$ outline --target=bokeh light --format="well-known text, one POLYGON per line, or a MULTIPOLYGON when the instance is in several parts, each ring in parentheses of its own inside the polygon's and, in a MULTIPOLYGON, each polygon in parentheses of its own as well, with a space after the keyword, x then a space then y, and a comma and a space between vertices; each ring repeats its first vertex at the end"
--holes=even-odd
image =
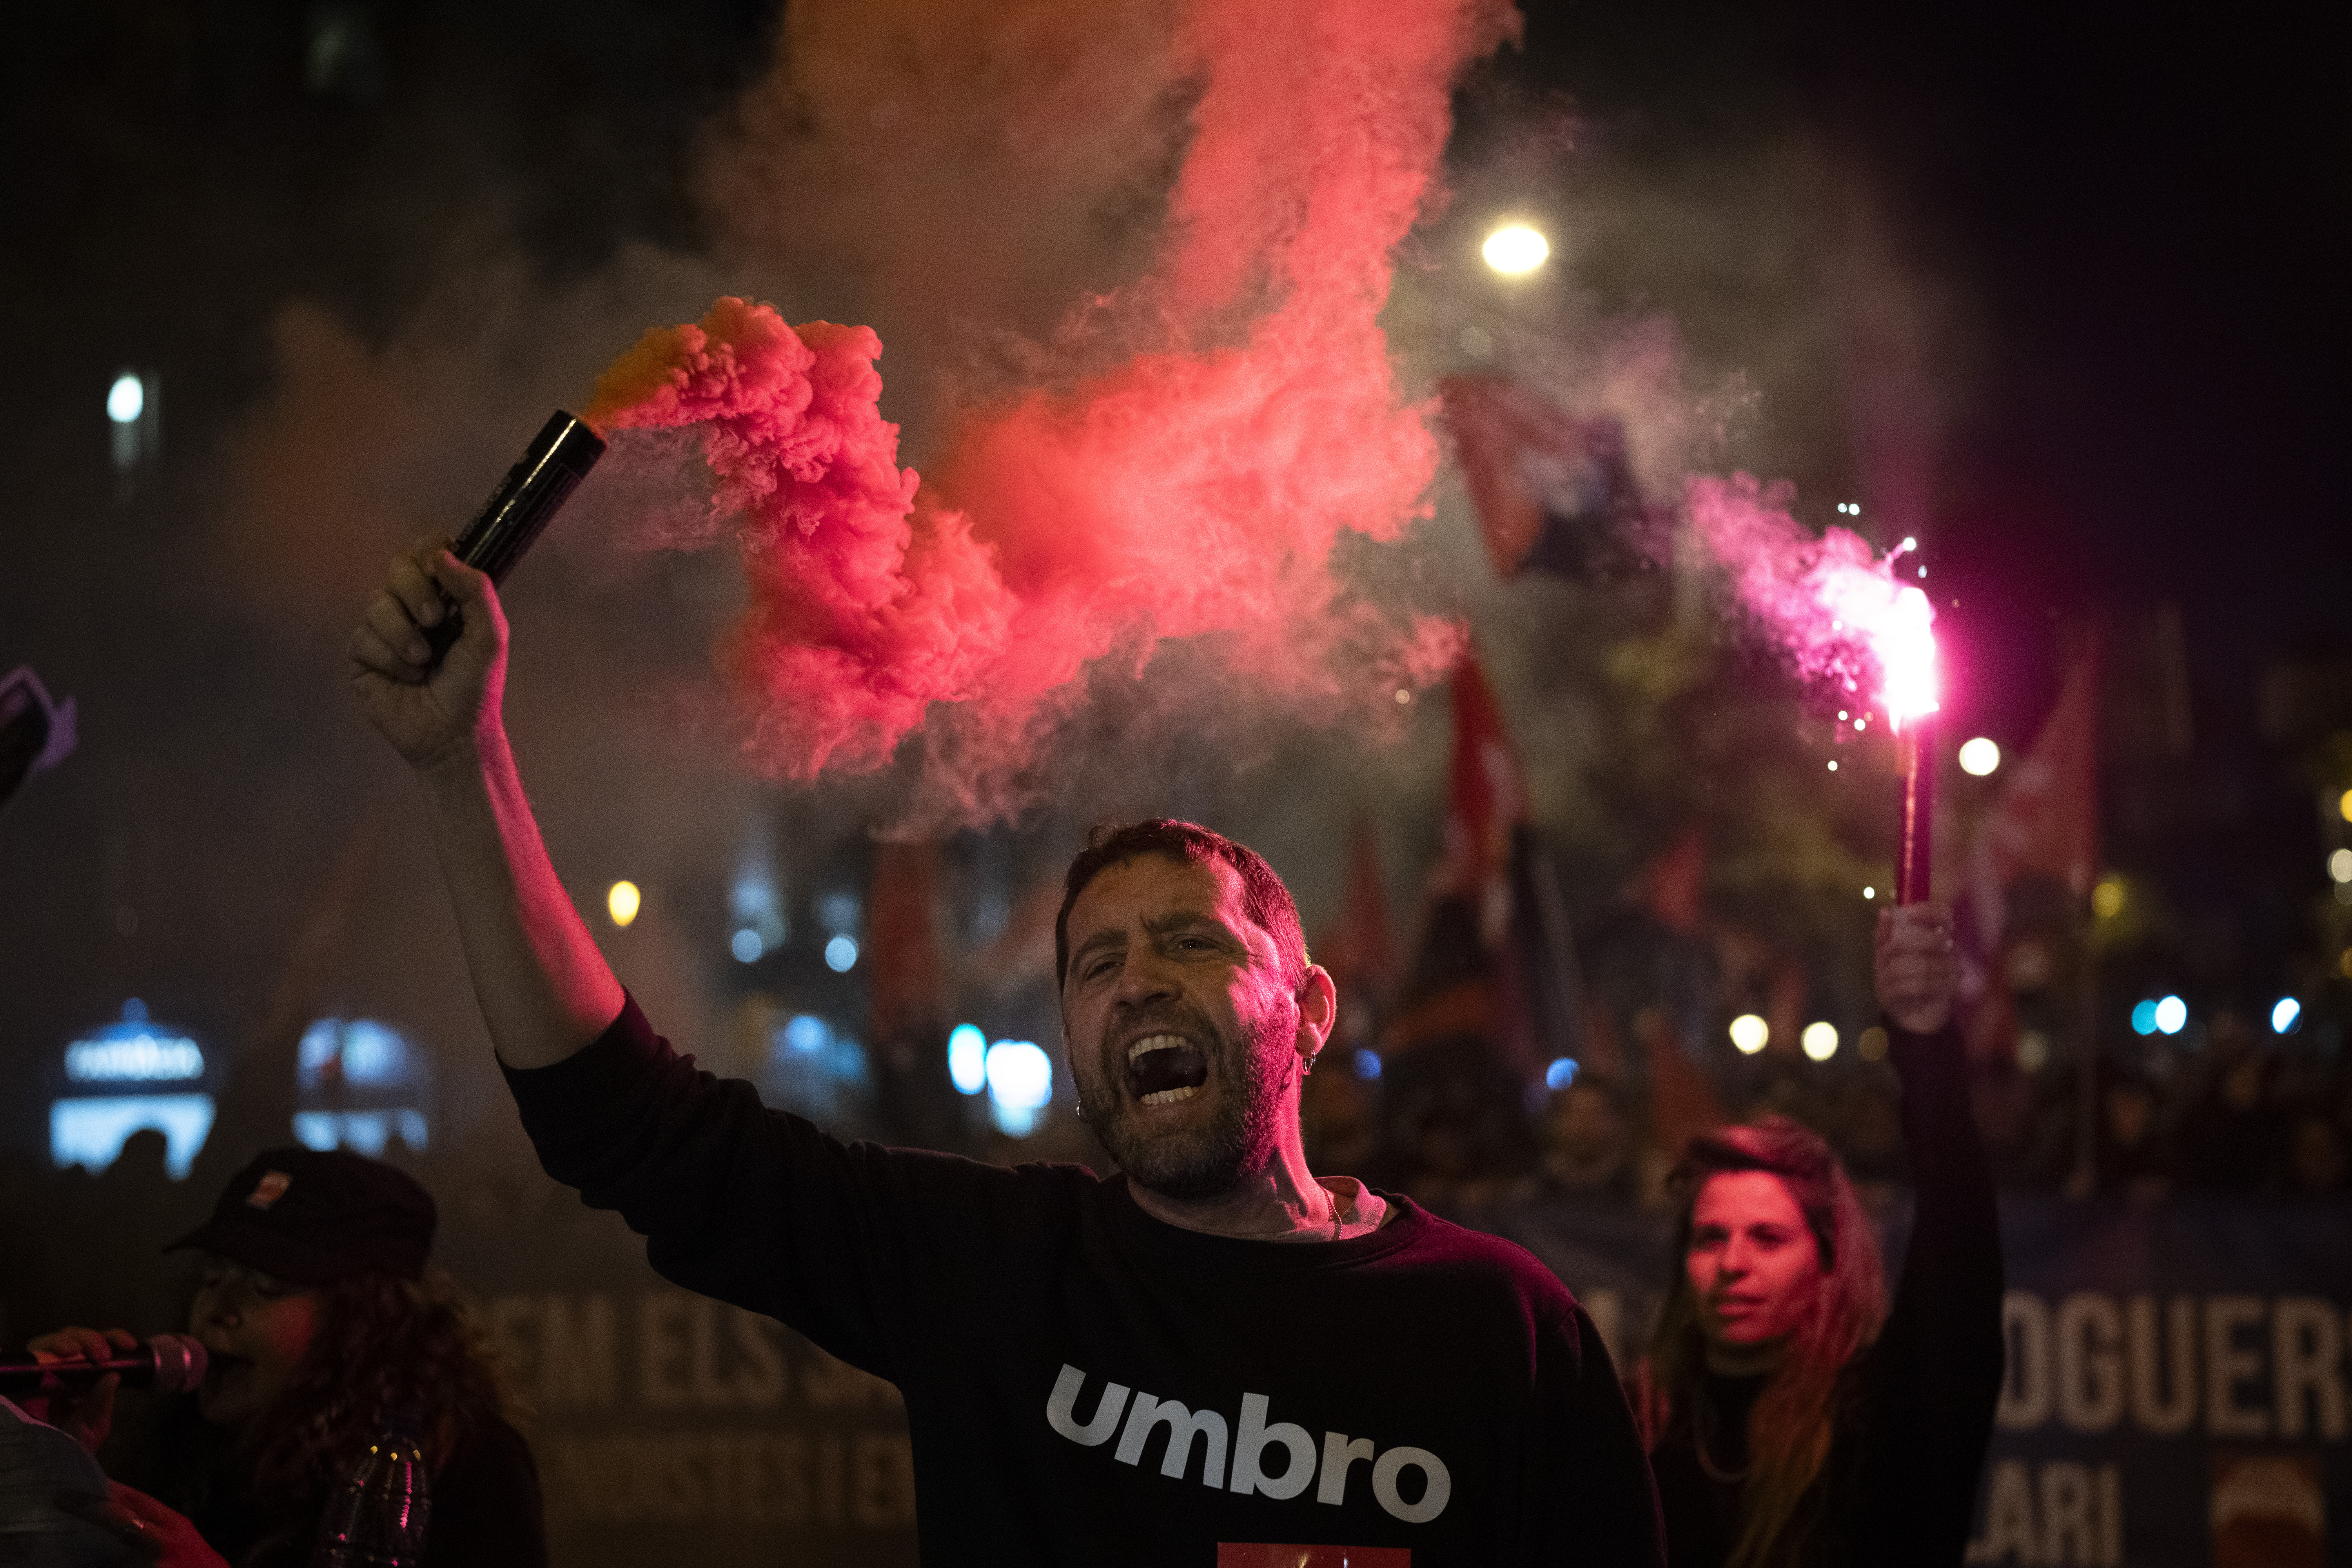
POLYGON ((1482 255, 1491 268, 1507 275, 1520 275, 1532 271, 1548 258, 1549 251, 1549 242, 1540 232, 1524 224, 1510 224, 1496 229, 1486 238, 1482 248, 1482 255))
POLYGON ((1752 1055, 1764 1048, 1769 1039, 1769 1026, 1761 1016, 1754 1014, 1744 1014, 1735 1018, 1729 1026, 1729 1034, 1735 1047, 1744 1054, 1752 1055))
POLYGON ((1546 1087, 1554 1091, 1564 1089, 1575 1081, 1580 1065, 1575 1058, 1563 1057, 1552 1060, 1548 1066, 1545 1076, 1546 1087))
POLYGON ((1813 1061, 1825 1062, 1836 1054, 1840 1041, 1837 1029, 1827 1021, 1817 1021, 1807 1026, 1801 1034, 1800 1043, 1803 1053, 1813 1061))
POLYGON ((2143 999, 2133 1007, 2131 1017, 2131 1026, 2137 1035, 2146 1036, 2156 1033, 2158 1004, 2154 999, 2143 999))
POLYGON ((860 951, 855 939, 845 934, 835 936, 827 942, 824 951, 824 961, 829 969, 838 973, 846 973, 856 963, 860 951))
POLYGON ((2125 887, 2121 878, 2111 876, 2100 880, 2094 888, 2091 900, 2094 915, 2102 920, 2113 919, 2122 911, 2126 902, 2125 887))
POLYGON ((2276 1002, 2271 1011, 2271 1026, 2274 1033, 2282 1035, 2292 1033, 2298 1026, 2302 1010, 2300 1002, 2292 997, 2283 997, 2276 1002))
POLYGON ((110 388, 106 402, 108 416, 116 425, 131 425, 139 420, 144 409, 145 389, 140 376, 127 372, 118 376, 110 388))
POLYGON ((991 1097, 1009 1109, 1033 1111, 1047 1104, 1052 1097, 1052 1061, 1046 1053, 1032 1041, 1001 1040, 988 1047, 984 1060, 985 1083, 991 1097))
POLYGON ((642 906, 642 893, 634 882, 624 879, 614 882, 608 889, 606 899, 607 914, 615 927, 625 928, 635 919, 642 906))
POLYGON ((979 1026, 967 1023, 957 1026, 950 1034, 948 1043, 949 1069, 953 1085, 959 1093, 969 1096, 981 1094, 987 1087, 985 1037, 979 1026))
POLYGON ((1990 739, 1979 736, 1963 742, 1958 750, 1957 757, 1962 770, 1972 776, 1983 777, 1994 773, 2002 761, 2000 746, 1990 739))
POLYGON ((2158 1030, 2168 1036, 2179 1034, 2188 1022, 2188 1008, 2185 1001, 2176 994, 2160 998, 2155 1005, 2154 1018, 2158 1030))

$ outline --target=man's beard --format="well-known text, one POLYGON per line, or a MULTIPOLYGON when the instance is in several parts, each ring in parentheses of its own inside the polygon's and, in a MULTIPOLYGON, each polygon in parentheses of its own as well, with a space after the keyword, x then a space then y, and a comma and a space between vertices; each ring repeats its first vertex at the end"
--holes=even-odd
MULTIPOLYGON (((1239 1081, 1222 1096, 1220 1107, 1210 1126, 1201 1131, 1143 1136, 1133 1127, 1132 1104, 1123 1095, 1111 1101, 1116 1109, 1089 1116, 1090 1124, 1110 1157, 1131 1182, 1173 1200, 1195 1202, 1219 1198, 1237 1189, 1246 1173, 1261 1168, 1278 1142, 1280 1095, 1262 1035, 1246 1041, 1239 1052, 1226 1052, 1225 1077, 1238 1057, 1239 1081)), ((1206 1029, 1205 1020, 1192 1020, 1199 1028, 1206 1029)))

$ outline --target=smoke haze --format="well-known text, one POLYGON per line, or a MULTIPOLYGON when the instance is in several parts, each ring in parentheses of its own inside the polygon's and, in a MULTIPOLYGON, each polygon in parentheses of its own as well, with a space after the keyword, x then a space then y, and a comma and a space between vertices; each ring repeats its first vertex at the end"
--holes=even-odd
POLYGON ((1403 397, 1380 323, 1395 249, 1423 208, 1450 122, 1447 92, 1465 59, 1501 40, 1514 17, 1494 4, 1263 7, 1213 0, 1188 11, 1173 42, 1177 63, 1200 80, 1189 142, 1151 273, 1075 321, 1031 384, 952 413, 935 485, 925 490, 897 462, 897 427, 879 418, 875 334, 818 322, 793 332, 772 310, 726 298, 698 325, 653 332, 603 378, 589 419, 614 428, 701 426, 720 511, 742 511, 754 607, 730 639, 728 664, 751 700, 751 757, 789 778, 880 768, 936 704, 957 704, 923 757, 919 811, 977 822, 1017 812, 1034 788, 1038 748, 1076 699, 1085 666, 1113 654, 1140 672, 1159 639, 1213 637, 1255 696, 1325 723, 1391 712, 1397 687, 1424 685, 1449 664, 1457 638, 1442 620, 1394 613, 1349 593, 1330 569, 1343 533, 1385 543, 1426 512, 1438 455, 1420 408, 1403 397))

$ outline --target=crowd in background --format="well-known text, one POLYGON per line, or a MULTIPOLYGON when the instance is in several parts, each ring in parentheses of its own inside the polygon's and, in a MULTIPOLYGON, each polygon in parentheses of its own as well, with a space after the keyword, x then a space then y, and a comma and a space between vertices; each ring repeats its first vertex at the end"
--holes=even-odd
MULTIPOLYGON (((2294 1040, 2277 1041, 2227 1008, 2211 1016, 2195 1047, 2141 1066, 2102 1064, 2087 1164, 2077 1074, 2063 1061, 2037 1074, 2001 1058, 1973 1067, 1972 1109, 2003 1191, 2149 1203, 2193 1194, 2227 1194, 2288 1202, 2340 1196, 2352 1187, 2352 1074, 2340 1058, 2294 1040)), ((1491 1050, 1457 1041, 1370 1063, 1342 1046, 1308 1079, 1302 1109, 1310 1163, 1319 1171, 1352 1173, 1470 1224, 1496 1210, 1535 1203, 1570 1210, 1660 1212, 1680 1140, 1654 1088, 1581 1069, 1560 1087, 1528 1089, 1491 1050)), ((185 1302, 183 1269, 159 1248, 198 1221, 219 1181, 211 1167, 252 1151, 208 1151, 188 1180, 169 1177, 162 1133, 135 1132, 105 1172, 54 1168, 20 1152, 0 1155, 0 1254, 11 1261, 0 1291, 0 1338, 13 1343, 59 1322, 103 1320, 148 1330, 173 1325, 185 1302)), ((1899 1197, 1906 1179, 1897 1078, 1885 1059, 1815 1063, 1775 1047, 1712 1074, 1721 1114, 1738 1121, 1776 1110, 1819 1131, 1842 1155, 1867 1202, 1883 1208, 1899 1197)), ((540 1175, 521 1142, 502 1126, 466 1145, 413 1153, 394 1142, 385 1154, 420 1176, 438 1197, 451 1235, 593 1223, 569 1193, 540 1175)), ((1080 1124, 1056 1112, 1030 1138, 1012 1139, 972 1127, 961 1151, 1001 1162, 1055 1157, 1106 1165, 1080 1124)), ((842 1118, 841 1132, 890 1138, 868 1110, 842 1118)))
MULTIPOLYGON (((2132 1068, 2105 1059, 2095 1076, 2095 1120, 2086 1130, 2081 1110, 2082 1076, 2063 1063, 2036 1074, 2004 1058, 1974 1064, 1971 1108, 2000 1188, 2008 1192, 2152 1201, 2199 1192, 2291 1200, 2339 1196, 2352 1185, 2352 1075, 2338 1057, 2271 1044, 2234 1012, 2215 1014, 2196 1051, 2132 1068)), ((1377 1078, 1338 1071, 1311 1079, 1304 1108, 1310 1159, 1318 1169, 1351 1170, 1463 1218, 1497 1202, 1542 1197, 1574 1205, 1660 1210, 1679 1141, 1634 1087, 1591 1070, 1531 1099, 1492 1068, 1460 1062, 1435 1071, 1396 1063, 1377 1078)), ((1791 1051, 1769 1051, 1721 1075, 1723 1112, 1739 1122, 1778 1111, 1815 1129, 1838 1151, 1866 1198, 1884 1204, 1906 1182, 1897 1078, 1884 1059, 1823 1068, 1791 1051)))

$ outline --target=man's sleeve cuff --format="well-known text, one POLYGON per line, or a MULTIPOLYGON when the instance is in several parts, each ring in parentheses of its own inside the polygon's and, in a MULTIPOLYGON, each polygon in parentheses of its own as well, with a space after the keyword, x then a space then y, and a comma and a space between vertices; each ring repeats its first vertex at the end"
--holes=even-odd
POLYGON ((499 1063, 507 1082, 528 1122, 543 1116, 562 1120, 569 1113, 588 1112, 636 1094, 667 1049, 632 996, 625 990, 622 1009, 606 1029, 590 1045, 556 1063, 541 1068, 520 1068, 499 1063))

